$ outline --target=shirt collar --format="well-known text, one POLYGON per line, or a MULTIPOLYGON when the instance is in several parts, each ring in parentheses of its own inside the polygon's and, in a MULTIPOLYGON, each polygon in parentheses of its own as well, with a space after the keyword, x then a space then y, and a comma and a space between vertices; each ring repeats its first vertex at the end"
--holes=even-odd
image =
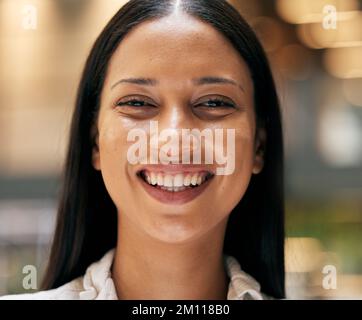
POLYGON ((260 286, 258 282, 252 277, 243 271, 241 269, 239 262, 232 256, 228 255, 224 255, 225 267, 227 273, 230 279, 229 287, 227 296, 227 300, 263 300, 263 296, 260 291, 260 286))

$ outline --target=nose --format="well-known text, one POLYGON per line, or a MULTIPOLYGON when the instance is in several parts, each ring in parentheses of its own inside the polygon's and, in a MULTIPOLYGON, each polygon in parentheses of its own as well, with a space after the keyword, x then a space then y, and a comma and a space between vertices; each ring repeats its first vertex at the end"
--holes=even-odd
POLYGON ((151 154, 158 154, 161 159, 166 159, 170 162, 175 163, 182 163, 183 154, 192 154, 195 148, 198 147, 194 139, 190 139, 193 141, 192 145, 182 143, 182 139, 186 131, 182 129, 191 129, 195 128, 195 124, 192 112, 188 106, 181 102, 174 102, 174 103, 164 106, 161 111, 153 126, 157 125, 157 130, 151 130, 150 135, 150 139, 154 142, 157 140, 157 143, 152 143, 151 144, 155 150, 152 150, 151 154))
POLYGON ((192 112, 186 102, 181 99, 176 100, 171 101, 166 105, 162 107, 160 114, 158 118, 159 124, 159 129, 161 130, 168 129, 175 130, 192 127, 192 112))

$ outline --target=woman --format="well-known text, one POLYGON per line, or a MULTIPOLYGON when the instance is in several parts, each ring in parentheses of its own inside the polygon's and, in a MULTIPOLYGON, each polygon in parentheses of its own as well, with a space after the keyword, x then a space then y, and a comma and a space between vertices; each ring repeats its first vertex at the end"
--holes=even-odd
POLYGON ((116 13, 96 41, 88 58, 80 84, 72 125, 55 235, 42 291, 34 294, 16 295, 7 298, 32 299, 256 299, 284 297, 283 152, 281 117, 275 88, 268 63, 262 48, 253 32, 235 9, 224 0, 131 0, 116 13), (150 138, 150 121, 158 122, 158 129, 235 129, 235 167, 232 174, 215 175, 215 164, 132 163, 128 157, 130 148, 129 133, 135 129, 144 130, 150 138))

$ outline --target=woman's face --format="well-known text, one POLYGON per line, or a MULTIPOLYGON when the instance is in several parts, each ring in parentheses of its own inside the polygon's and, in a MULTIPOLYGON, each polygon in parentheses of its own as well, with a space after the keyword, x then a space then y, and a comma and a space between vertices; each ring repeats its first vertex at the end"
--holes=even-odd
MULTIPOLYGON (((256 151, 264 139, 256 139, 256 126, 253 97, 253 85, 247 65, 228 41, 212 27, 192 17, 180 14, 141 24, 129 33, 120 44, 110 61, 101 97, 100 111, 96 123, 97 134, 95 147, 93 151, 93 166, 102 173, 105 185, 118 210, 120 221, 126 221, 147 234, 162 241, 179 243, 195 239, 226 223, 230 213, 244 195, 252 174, 261 171, 263 161, 256 151), (210 130, 214 133, 216 129, 235 129, 235 168, 232 174, 216 175, 217 162, 205 164, 204 156, 201 164, 187 164, 182 162, 182 153, 188 150, 180 147, 180 156, 170 164, 150 164, 150 150, 160 156, 159 151, 166 141, 159 141, 158 146, 150 146, 151 131, 150 121, 157 125, 159 134, 165 129, 179 130, 184 129, 210 130), (144 163, 131 163, 127 154, 136 141, 127 141, 128 134, 136 129, 146 132, 147 154, 144 163)), ((226 154, 226 132, 222 142, 226 154)), ((206 149, 202 144, 202 155, 206 149)))

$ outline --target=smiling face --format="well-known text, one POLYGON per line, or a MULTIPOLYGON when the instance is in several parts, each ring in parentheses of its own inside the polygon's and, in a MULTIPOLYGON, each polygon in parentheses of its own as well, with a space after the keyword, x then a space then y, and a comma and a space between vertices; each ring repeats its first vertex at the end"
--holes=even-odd
POLYGON ((139 230, 162 241, 179 243, 195 239, 222 225, 226 225, 228 216, 243 196, 247 188, 252 174, 260 172, 264 161, 256 151, 263 142, 263 138, 254 140, 257 132, 253 96, 253 85, 247 65, 229 42, 211 26, 187 15, 179 14, 143 23, 131 31, 122 41, 110 61, 101 96, 100 108, 96 124, 96 146, 93 151, 93 166, 102 173, 105 185, 117 209, 120 220, 131 224, 139 230), (235 129, 235 169, 232 175, 215 175, 215 164, 190 165, 151 165, 131 164, 126 157, 131 144, 126 140, 131 129, 143 129, 150 136, 150 121, 157 121, 159 131, 166 129, 225 129, 235 129))

